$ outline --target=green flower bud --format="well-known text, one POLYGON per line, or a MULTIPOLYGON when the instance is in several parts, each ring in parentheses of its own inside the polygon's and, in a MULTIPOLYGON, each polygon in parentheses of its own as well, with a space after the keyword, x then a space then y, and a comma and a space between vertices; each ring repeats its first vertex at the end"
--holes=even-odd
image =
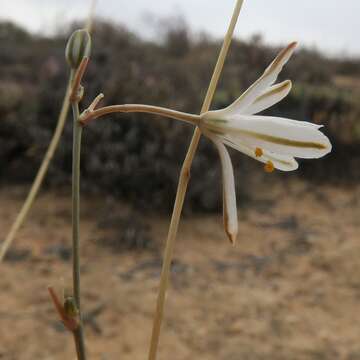
POLYGON ((64 301, 64 310, 68 317, 73 318, 74 318, 78 315, 78 311, 77 307, 75 303, 75 299, 72 297, 66 297, 64 301))
POLYGON ((67 44, 65 52, 65 56, 67 61, 71 68, 76 69, 78 68, 83 58, 90 56, 91 48, 91 37, 87 30, 82 29, 80 30, 76 30, 70 37, 67 44))

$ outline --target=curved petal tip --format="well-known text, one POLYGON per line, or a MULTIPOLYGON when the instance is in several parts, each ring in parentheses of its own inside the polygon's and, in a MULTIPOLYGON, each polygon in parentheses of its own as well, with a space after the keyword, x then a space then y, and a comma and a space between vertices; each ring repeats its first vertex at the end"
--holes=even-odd
POLYGON ((237 237, 237 233, 235 234, 230 233, 226 231, 228 237, 230 241, 231 245, 235 246, 236 241, 237 237))

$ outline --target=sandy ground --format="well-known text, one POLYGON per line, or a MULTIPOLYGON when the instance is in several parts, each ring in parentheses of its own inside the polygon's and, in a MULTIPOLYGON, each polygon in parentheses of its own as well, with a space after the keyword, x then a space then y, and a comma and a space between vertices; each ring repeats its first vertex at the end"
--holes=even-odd
MULTIPOLYGON (((175 253, 171 289, 167 297, 166 315, 160 345, 159 360, 314 359, 360 359, 360 189, 321 188, 300 183, 293 183, 268 191, 259 191, 258 198, 248 208, 239 210, 240 232, 237 245, 232 247, 223 234, 220 215, 189 217, 182 222, 175 253)), ((119 236, 108 226, 99 226, 99 213, 104 219, 108 210, 113 219, 122 212, 120 204, 110 209, 103 198, 83 200, 82 215, 83 308, 86 314, 86 336, 90 359, 110 360, 114 359, 135 360, 146 359, 159 276, 161 247, 167 230, 168 219, 146 217, 159 250, 133 251, 121 251, 101 245, 107 237, 119 236)), ((19 234, 6 262, 1 265, 0 292, 0 359, 40 360, 75 359, 72 339, 59 322, 48 297, 47 287, 50 283, 59 291, 70 282, 71 267, 67 252, 70 241, 70 210, 69 194, 44 193, 40 196, 26 225, 19 234)), ((0 190, 0 227, 2 235, 6 233, 25 194, 25 187, 0 190)))

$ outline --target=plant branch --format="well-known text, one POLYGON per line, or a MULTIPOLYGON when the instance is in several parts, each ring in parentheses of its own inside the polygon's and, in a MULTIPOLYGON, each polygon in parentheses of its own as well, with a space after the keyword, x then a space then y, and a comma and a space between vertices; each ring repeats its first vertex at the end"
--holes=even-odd
POLYGON ((138 104, 134 104, 116 105, 108 106, 94 110, 97 103, 102 97, 101 94, 93 101, 97 101, 94 105, 94 102, 90 105, 88 109, 84 111, 80 118, 80 122, 84 125, 95 119, 110 113, 119 113, 123 112, 126 113, 133 112, 148 113, 152 114, 171 118, 184 121, 193 124, 198 125, 200 121, 200 116, 173 110, 161 107, 146 105, 138 104))
MULTIPOLYGON (((182 167, 175 201, 166 243, 157 302, 152 332, 149 354, 148 360, 156 360, 162 320, 163 318, 165 298, 169 282, 172 257, 177 233, 187 187, 190 177, 190 171, 193 159, 195 155, 201 135, 200 129, 197 127, 194 132, 191 142, 182 167)), ((215 92, 231 41, 235 27, 244 0, 237 0, 230 24, 221 49, 209 86, 201 111, 201 113, 208 111, 215 92)))

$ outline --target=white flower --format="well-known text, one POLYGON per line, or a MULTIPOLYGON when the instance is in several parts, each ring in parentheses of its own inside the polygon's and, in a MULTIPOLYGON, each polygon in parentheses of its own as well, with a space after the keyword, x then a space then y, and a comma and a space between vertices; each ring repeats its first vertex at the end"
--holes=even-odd
POLYGON ((273 85, 284 65, 290 58, 297 44, 291 43, 281 51, 259 79, 233 103, 225 109, 205 112, 201 117, 200 126, 203 133, 214 142, 219 152, 222 166, 223 186, 223 208, 225 229, 231 241, 235 241, 238 229, 235 188, 232 164, 230 157, 224 145, 229 146, 265 164, 265 170, 271 172, 274 168, 284 171, 290 171, 298 169, 298 164, 295 158, 320 158, 331 151, 331 144, 328 138, 318 129, 322 126, 308 122, 292 120, 278 117, 254 115, 272 106, 284 98, 289 92, 291 88, 291 81, 286 81, 273 85))

